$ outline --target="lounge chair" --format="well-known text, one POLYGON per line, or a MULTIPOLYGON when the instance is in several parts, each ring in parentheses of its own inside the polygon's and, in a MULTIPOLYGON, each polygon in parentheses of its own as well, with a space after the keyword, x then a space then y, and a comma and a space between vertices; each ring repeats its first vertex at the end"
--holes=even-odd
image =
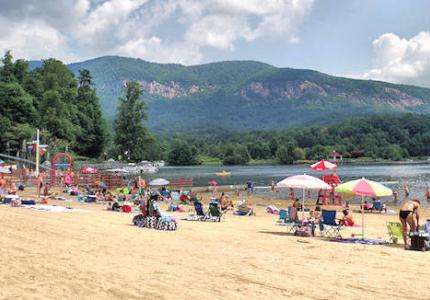
POLYGON ((397 244, 399 240, 402 240, 403 238, 402 230, 402 226, 400 222, 396 222, 390 221, 391 222, 387 222, 387 228, 390 241, 391 242, 394 244, 397 244))
POLYGON ((342 238, 340 232, 344 227, 336 222, 336 210, 322 210, 321 218, 319 224, 319 228, 322 235, 331 238, 336 238, 334 239, 342 238))
POLYGON ((220 222, 224 215, 218 204, 219 203, 212 202, 209 206, 209 219, 213 221, 217 221, 220 222))

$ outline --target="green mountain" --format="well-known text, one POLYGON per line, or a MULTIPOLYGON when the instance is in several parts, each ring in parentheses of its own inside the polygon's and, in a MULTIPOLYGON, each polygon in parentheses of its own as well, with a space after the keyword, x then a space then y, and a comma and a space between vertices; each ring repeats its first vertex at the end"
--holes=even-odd
POLYGON ((116 111, 116 100, 121 93, 125 82, 131 80, 139 81, 145 92, 145 101, 148 107, 148 127, 158 132, 171 132, 175 130, 186 130, 207 128, 262 129, 331 124, 355 116, 379 113, 414 112, 425 114, 430 114, 430 89, 404 85, 400 85, 377 81, 359 80, 332 76, 311 70, 284 68, 277 68, 267 64, 251 61, 231 61, 192 66, 152 63, 137 59, 112 56, 107 56, 68 65, 74 73, 83 68, 90 70, 96 85, 97 92, 101 99, 102 109, 108 120, 113 121, 116 111))

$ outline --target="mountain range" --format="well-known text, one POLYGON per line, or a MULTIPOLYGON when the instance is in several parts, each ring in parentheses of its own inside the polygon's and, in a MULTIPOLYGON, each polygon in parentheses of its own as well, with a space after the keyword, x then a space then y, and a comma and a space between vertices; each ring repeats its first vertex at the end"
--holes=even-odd
MULTIPOLYGON (((252 61, 228 61, 192 66, 153 63, 138 59, 113 56, 107 56, 68 65, 76 75, 80 69, 88 69, 92 74, 101 103, 102 110, 108 121, 114 121, 117 104, 116 100, 122 93, 125 82, 130 80, 139 81, 144 91, 144 99, 148 110, 147 126, 155 132, 168 132, 198 129, 222 128, 239 130, 246 129, 267 129, 330 124, 356 116, 381 113, 413 112, 430 115, 430 89, 426 88, 368 80, 359 80, 333 76, 311 70, 286 68, 278 68, 264 63, 252 61)), ((32 62, 31 66, 36 67, 38 63, 32 62)))

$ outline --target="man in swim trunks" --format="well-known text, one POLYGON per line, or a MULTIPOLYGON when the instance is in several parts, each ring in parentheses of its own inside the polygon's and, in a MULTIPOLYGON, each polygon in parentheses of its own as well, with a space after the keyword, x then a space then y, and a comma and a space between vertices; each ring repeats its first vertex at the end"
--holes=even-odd
POLYGON ((410 231, 416 231, 419 226, 419 215, 420 201, 416 199, 413 200, 407 201, 402 205, 400 209, 399 216, 402 226, 403 239, 404 239, 405 248, 409 248, 409 245, 407 241, 407 230, 409 225, 410 231))

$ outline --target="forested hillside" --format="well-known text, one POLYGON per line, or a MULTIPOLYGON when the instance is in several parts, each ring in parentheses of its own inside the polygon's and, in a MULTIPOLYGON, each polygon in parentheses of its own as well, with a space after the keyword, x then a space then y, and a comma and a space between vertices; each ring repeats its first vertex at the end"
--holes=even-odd
POLYGON ((350 79, 327 75, 316 71, 285 68, 278 68, 262 63, 250 61, 232 61, 193 66, 151 63, 138 59, 110 56, 68 65, 76 75, 79 69, 88 69, 93 75, 96 89, 101 101, 103 111, 108 120, 112 121, 116 113, 116 101, 127 81, 134 80, 140 83, 144 92, 143 97, 148 107, 148 127, 158 132, 186 131, 201 127, 210 128, 219 127, 243 130, 256 129, 270 129, 330 124, 356 116, 392 112, 415 112, 425 114, 430 113, 430 89, 375 81, 350 79))

